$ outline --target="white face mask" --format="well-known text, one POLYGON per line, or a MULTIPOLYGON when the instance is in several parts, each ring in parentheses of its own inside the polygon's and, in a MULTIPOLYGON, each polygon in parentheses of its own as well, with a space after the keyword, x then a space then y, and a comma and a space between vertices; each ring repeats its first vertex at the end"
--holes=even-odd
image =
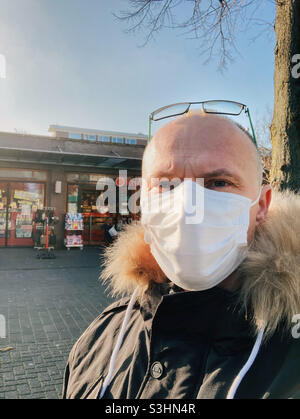
POLYGON ((150 246, 151 252, 162 270, 169 280, 185 290, 204 290, 209 289, 217 285, 230 275, 241 263, 246 256, 247 244, 247 235, 249 224, 250 208, 259 201, 261 190, 257 199, 253 203, 249 198, 236 194, 211 190, 204 188, 191 180, 186 180, 172 190, 158 194, 142 191, 141 197, 142 221, 145 231, 145 240, 150 246), (190 213, 191 207, 187 208, 187 201, 191 202, 191 195, 197 198, 197 208, 198 214, 193 218, 190 213), (200 196, 203 215, 199 209, 199 198, 200 196), (151 209, 147 206, 150 201, 151 209), (175 205, 170 205, 171 201, 175 205))

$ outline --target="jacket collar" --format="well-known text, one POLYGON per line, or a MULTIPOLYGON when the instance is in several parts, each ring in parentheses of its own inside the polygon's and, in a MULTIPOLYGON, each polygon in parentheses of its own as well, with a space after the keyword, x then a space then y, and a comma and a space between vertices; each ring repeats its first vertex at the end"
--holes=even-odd
POLYGON ((231 355, 254 345, 254 339, 250 324, 246 317, 245 312, 238 302, 238 294, 230 292, 218 287, 203 291, 196 291, 186 292, 170 282, 162 284, 154 284, 145 291, 140 299, 140 311, 146 328, 150 336, 154 333, 160 336, 171 336, 184 339, 193 339, 201 338, 201 343, 205 342, 213 346, 218 353, 231 355))
MULTIPOLYGON (((240 302, 246 309, 251 307, 252 315, 252 322, 255 329, 259 329, 265 324, 265 337, 271 336, 279 325, 291 326, 293 315, 300 312, 300 196, 289 192, 275 192, 273 196, 269 211, 265 220, 257 229, 254 240, 248 252, 247 257, 238 269, 242 285, 238 293, 240 302)), ((149 246, 144 240, 144 231, 142 225, 131 225, 123 232, 119 236, 115 243, 106 250, 104 256, 104 268, 101 275, 102 280, 109 281, 113 295, 119 295, 130 293, 139 285, 142 293, 154 283, 162 284, 168 281, 152 255, 149 246)))

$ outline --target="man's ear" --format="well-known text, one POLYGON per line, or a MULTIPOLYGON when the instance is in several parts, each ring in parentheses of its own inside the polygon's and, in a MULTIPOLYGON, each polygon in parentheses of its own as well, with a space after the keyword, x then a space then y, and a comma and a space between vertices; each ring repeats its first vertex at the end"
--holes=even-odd
POLYGON ((257 226, 262 223, 265 218, 267 215, 269 207, 271 202, 272 194, 272 190, 270 185, 263 185, 261 194, 259 202, 259 207, 258 211, 256 215, 256 226, 257 226))

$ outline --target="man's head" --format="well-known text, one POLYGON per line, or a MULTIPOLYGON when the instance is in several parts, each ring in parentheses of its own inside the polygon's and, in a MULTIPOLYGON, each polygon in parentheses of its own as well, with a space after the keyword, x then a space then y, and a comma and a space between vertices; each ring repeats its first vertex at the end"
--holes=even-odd
MULTIPOLYGON (((219 115, 196 113, 189 113, 166 124, 155 134, 146 148, 143 160, 143 179, 147 181, 148 189, 154 188, 158 191, 158 186, 153 183, 153 179, 191 178, 194 180, 198 178, 204 178, 204 187, 218 191, 228 192, 243 195, 254 201, 257 197, 261 188, 262 174, 260 159, 256 148, 248 134, 232 121, 219 115)), ((264 219, 267 213, 271 198, 271 186, 263 186, 259 202, 251 208, 247 242, 251 242, 256 228, 264 219)))

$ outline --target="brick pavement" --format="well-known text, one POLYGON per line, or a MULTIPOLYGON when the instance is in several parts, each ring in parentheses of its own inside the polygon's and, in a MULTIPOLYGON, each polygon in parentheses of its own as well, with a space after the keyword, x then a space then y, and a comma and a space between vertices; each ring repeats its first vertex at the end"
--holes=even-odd
POLYGON ((56 259, 36 259, 34 249, 8 249, 0 248, 0 314, 4 315, 6 320, 6 338, 0 338, 0 349, 9 346, 14 348, 6 352, 0 352, 0 399, 56 399, 61 398, 62 383, 64 370, 70 350, 77 339, 91 322, 112 301, 99 281, 101 249, 95 248, 87 248, 82 251, 76 249, 55 251, 56 259))

